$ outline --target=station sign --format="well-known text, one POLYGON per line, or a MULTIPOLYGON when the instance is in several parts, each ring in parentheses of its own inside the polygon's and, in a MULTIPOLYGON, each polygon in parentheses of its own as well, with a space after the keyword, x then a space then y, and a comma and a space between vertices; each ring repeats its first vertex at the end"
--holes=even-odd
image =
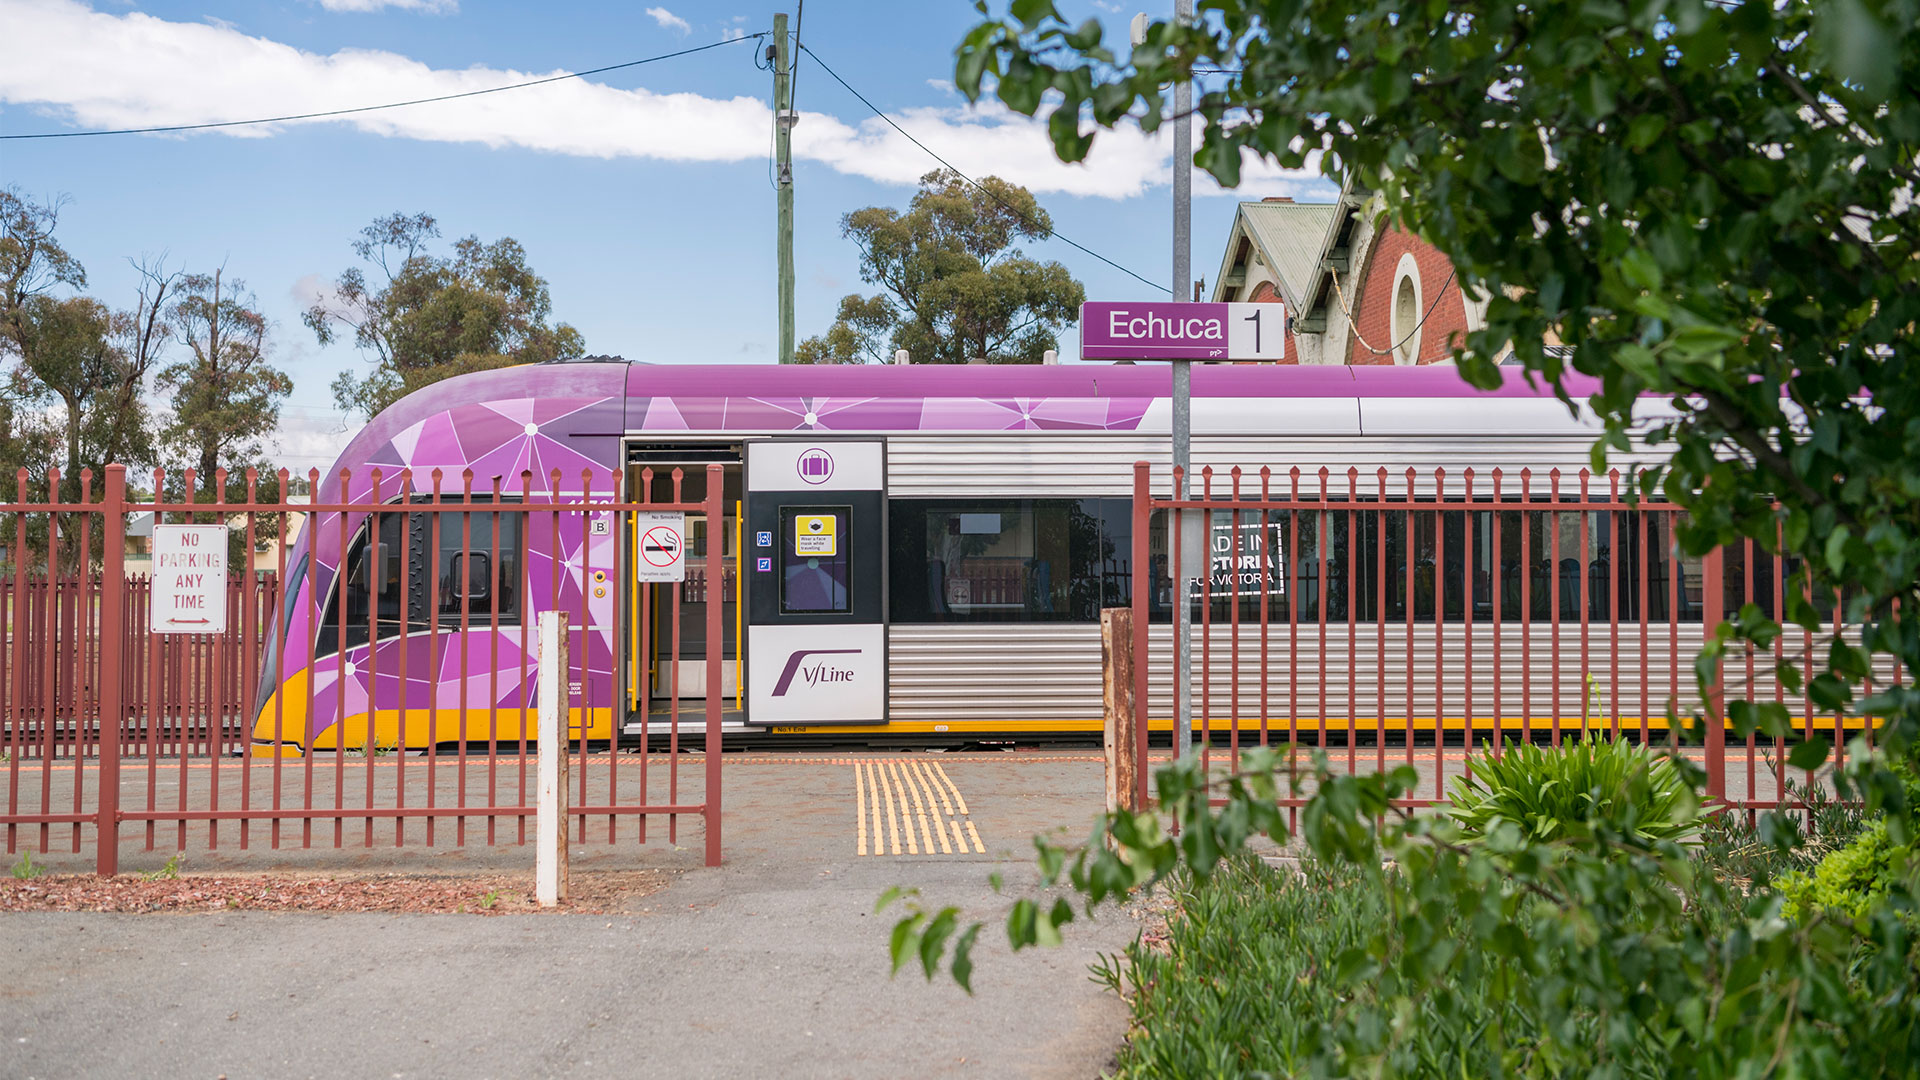
POLYGON ((1287 319, 1283 302, 1244 303, 1090 302, 1082 304, 1080 330, 1081 358, 1112 360, 1238 360, 1277 362, 1285 359, 1287 319))
POLYGON ((223 525, 158 525, 153 525, 153 558, 150 579, 150 631, 156 633, 224 633, 227 628, 227 559, 228 529, 223 525))
POLYGON ((635 515, 638 540, 636 556, 633 561, 636 581, 646 583, 679 582, 685 580, 685 514, 680 512, 636 511, 635 515))

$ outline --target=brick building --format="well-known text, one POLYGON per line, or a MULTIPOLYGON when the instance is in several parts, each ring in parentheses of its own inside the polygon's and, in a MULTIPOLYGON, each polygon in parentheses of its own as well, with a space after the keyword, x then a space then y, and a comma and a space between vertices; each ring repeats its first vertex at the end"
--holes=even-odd
POLYGON ((1287 362, 1302 364, 1428 364, 1444 361, 1466 333, 1483 325, 1486 299, 1462 294, 1446 257, 1419 238, 1387 224, 1379 199, 1348 187, 1334 203, 1297 203, 1285 197, 1240 204, 1209 298, 1215 301, 1250 302, 1284 301, 1290 315, 1287 362))

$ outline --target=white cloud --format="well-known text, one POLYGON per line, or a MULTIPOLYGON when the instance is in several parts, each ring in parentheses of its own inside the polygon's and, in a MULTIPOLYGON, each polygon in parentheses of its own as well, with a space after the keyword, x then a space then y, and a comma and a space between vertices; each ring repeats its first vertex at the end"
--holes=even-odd
MULTIPOLYGON (((324 56, 225 27, 169 21, 137 12, 115 17, 69 0, 0 0, 0 23, 37 48, 15 51, 0 68, 0 103, 37 106, 46 114, 82 127, 147 127, 286 115, 468 92, 560 73, 476 68, 440 70, 391 52, 347 48, 324 56)), ((525 90, 313 121, 223 129, 208 134, 266 139, 305 123, 345 124, 380 136, 522 149, 584 157, 706 162, 762 162, 766 151, 771 112, 759 95, 726 98, 644 89, 623 90, 584 80, 569 80, 525 90)), ((1054 159, 1043 123, 988 105, 977 111, 955 104, 899 110, 894 118, 926 145, 972 176, 995 174, 1041 193, 1125 199, 1167 183, 1170 172, 1170 124, 1151 137, 1132 127, 1101 135, 1088 162, 1069 166, 1054 159)), ((793 146, 798 160, 881 182, 908 185, 938 164, 882 120, 870 116, 850 122, 828 113, 802 112, 793 146)), ((1332 193, 1317 176, 1252 163, 1235 195, 1332 193)), ((1195 194, 1222 193, 1203 175, 1196 178, 1195 194)), ((814 83, 821 97, 831 92, 822 79, 814 83)))
POLYGON ((663 28, 676 30, 683 34, 690 33, 691 25, 684 19, 661 7, 651 7, 644 10, 646 14, 651 17, 663 28))
POLYGON ((296 475, 304 477, 309 469, 327 470, 364 425, 363 421, 325 407, 282 404, 279 427, 267 440, 267 458, 278 466, 287 468, 296 475))
POLYGON ((317 0, 321 7, 331 12, 352 13, 363 13, 376 11, 386 7, 432 14, 452 13, 458 9, 457 0, 317 0))

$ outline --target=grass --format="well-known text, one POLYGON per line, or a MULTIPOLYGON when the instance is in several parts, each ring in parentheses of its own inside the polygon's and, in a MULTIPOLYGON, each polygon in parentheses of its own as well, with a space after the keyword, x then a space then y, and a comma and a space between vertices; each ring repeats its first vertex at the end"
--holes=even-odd
POLYGON ((142 879, 150 881, 165 880, 176 880, 180 875, 184 854, 176 853, 169 857, 165 864, 159 869, 141 874, 142 879))
POLYGON ((46 871, 44 864, 35 863, 33 859, 33 852, 31 848, 23 850, 21 856, 13 865, 11 869, 11 875, 17 880, 30 880, 42 876, 46 871))
POLYGON ((1132 1035, 1118 1060, 1117 1076, 1130 1078, 1301 1074, 1328 1051, 1319 1042, 1343 1000, 1326 966, 1344 950, 1363 944, 1374 925, 1388 916, 1384 899, 1356 869, 1304 862, 1297 874, 1274 870, 1253 857, 1226 863, 1208 883, 1177 885, 1164 948, 1139 942, 1095 971, 1112 988, 1132 986, 1132 1035))

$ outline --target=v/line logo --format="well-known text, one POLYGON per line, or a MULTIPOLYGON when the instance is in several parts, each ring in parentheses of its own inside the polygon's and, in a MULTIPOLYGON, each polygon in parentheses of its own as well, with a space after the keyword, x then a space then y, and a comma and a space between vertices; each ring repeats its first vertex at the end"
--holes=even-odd
POLYGON ((770 696, 780 697, 786 694, 797 674, 811 687, 826 683, 852 682, 854 675, 853 670, 823 661, 817 662, 803 669, 802 664, 808 657, 841 654, 858 654, 863 651, 859 649, 833 649, 829 650, 796 650, 790 656, 770 696))

